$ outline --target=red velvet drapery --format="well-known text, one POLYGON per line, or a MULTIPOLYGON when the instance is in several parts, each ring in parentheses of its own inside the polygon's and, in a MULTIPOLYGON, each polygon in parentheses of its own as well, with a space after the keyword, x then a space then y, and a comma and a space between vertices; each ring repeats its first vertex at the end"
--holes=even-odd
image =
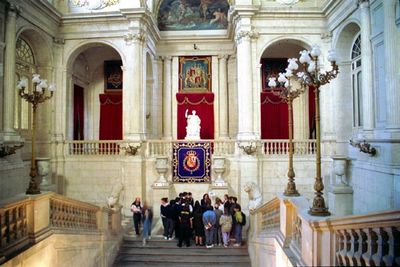
POLYGON ((73 139, 76 140, 84 140, 84 89, 78 85, 74 85, 74 95, 73 126, 73 139))
POLYGON ((200 139, 214 139, 214 111, 213 107, 214 95, 213 93, 176 93, 177 105, 177 139, 184 139, 186 135, 186 124, 185 112, 187 108, 190 115, 192 110, 196 110, 196 115, 198 115, 201 120, 200 139))
POLYGON ((282 100, 279 96, 276 96, 270 92, 261 92, 261 139, 288 139, 289 135, 288 126, 288 107, 287 103, 282 100))
POLYGON ((100 127, 99 140, 122 140, 122 94, 99 94, 100 102, 100 127))

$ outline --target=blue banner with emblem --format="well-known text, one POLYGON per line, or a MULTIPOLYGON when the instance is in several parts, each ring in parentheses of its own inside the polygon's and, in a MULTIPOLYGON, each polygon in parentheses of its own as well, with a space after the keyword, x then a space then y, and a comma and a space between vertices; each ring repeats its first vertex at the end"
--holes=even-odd
POLYGON ((173 155, 172 159, 173 175, 172 180, 176 183, 211 183, 211 143, 207 142, 178 142, 173 144, 173 155))

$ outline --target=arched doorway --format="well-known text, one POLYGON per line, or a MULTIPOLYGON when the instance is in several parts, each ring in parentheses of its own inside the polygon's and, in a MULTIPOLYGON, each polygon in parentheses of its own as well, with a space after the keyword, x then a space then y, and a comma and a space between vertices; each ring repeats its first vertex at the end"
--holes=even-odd
POLYGON ((340 74, 335 82, 336 86, 335 91, 335 103, 340 106, 335 113, 335 124, 340 125, 336 133, 338 141, 344 143, 336 148, 343 154, 347 154, 347 141, 351 138, 353 129, 356 133, 363 123, 362 91, 361 76, 362 78, 361 65, 361 43, 360 28, 358 24, 354 22, 345 25, 339 34, 336 43, 335 48, 338 54, 338 63, 340 70, 340 74), (350 114, 352 114, 352 119, 348 119, 350 114))
POLYGON ((109 45, 101 43, 90 43, 82 46, 75 50, 69 60, 71 84, 69 92, 67 92, 68 98, 70 99, 68 107, 69 113, 67 138, 77 140, 122 140, 122 101, 123 79, 122 62, 120 54, 114 48, 109 45))
MULTIPOLYGON (((287 58, 298 58, 300 50, 301 51, 310 47, 302 41, 291 39, 283 39, 275 42, 267 47, 264 51, 261 57, 261 72, 262 89, 260 103, 261 101, 261 139, 288 139, 289 135, 288 122, 288 107, 286 102, 279 97, 273 94, 268 86, 268 77, 278 77, 279 72, 285 72, 288 63, 287 58)), ((295 139, 304 139, 313 138, 315 131, 315 125, 314 121, 315 115, 314 90, 307 90, 307 91, 293 102, 293 115, 294 127, 293 131, 295 139)))

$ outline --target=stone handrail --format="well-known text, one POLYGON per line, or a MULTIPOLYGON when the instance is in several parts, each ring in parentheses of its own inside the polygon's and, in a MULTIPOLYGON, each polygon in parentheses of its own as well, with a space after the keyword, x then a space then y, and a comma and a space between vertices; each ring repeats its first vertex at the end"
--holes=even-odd
MULTIPOLYGON (((64 141, 65 146, 64 150, 66 156, 73 155, 100 155, 104 156, 111 155, 132 155, 132 153, 127 153, 130 147, 137 147, 141 152, 136 155, 144 155, 147 157, 170 156, 172 155, 173 143, 188 142, 184 140, 149 140, 138 142, 133 142, 121 140, 84 140, 82 141, 64 141)), ((259 141, 248 141, 258 147, 259 154, 268 156, 273 155, 280 156, 289 154, 289 144, 288 140, 258 140, 259 141)), ((208 142, 212 143, 212 150, 214 155, 223 156, 227 156, 234 155, 239 152, 237 140, 230 139, 228 140, 201 140, 201 142, 208 142)), ((316 140, 293 140, 294 155, 314 155, 316 151, 316 140)), ((324 151, 332 151, 330 144, 323 144, 324 151)))
POLYGON ((54 193, 42 193, 44 194, 30 196, 22 195, 7 201, 0 202, 0 264, 9 256, 20 250, 45 238, 50 235, 54 230, 61 232, 73 230, 76 233, 97 232, 115 234, 119 233, 121 228, 121 217, 120 210, 112 210, 76 200, 71 199, 54 193))
POLYGON ((129 142, 118 140, 110 140, 106 141, 100 140, 92 140, 94 141, 89 140, 77 141, 65 141, 66 146, 65 153, 67 155, 120 155, 124 154, 124 150, 122 148, 129 142))
POLYGON ((24 199, 19 201, 10 203, 5 205, 0 208, 0 250, 15 243, 19 243, 23 244, 28 238, 28 223, 27 208, 30 204, 30 200, 24 199))
POLYGON ((339 218, 335 218, 317 223, 315 222, 312 223, 313 228, 317 230, 321 229, 333 233, 335 245, 334 248, 335 265, 340 266, 400 266, 400 210, 394 210, 364 215, 356 215, 339 218))
POLYGON ((254 213, 256 216, 256 227, 257 227, 256 231, 256 235, 263 234, 267 234, 273 232, 278 231, 280 226, 280 202, 278 198, 275 198, 261 206, 254 211, 254 213))
POLYGON ((58 228, 71 229, 97 230, 97 221, 96 214, 100 211, 100 207, 86 203, 71 199, 66 198, 59 195, 56 195, 50 198, 50 226, 58 228))
MULTIPOLYGON (((262 145, 262 154, 267 155, 287 155, 289 152, 289 141, 287 140, 263 140, 261 141, 262 145)), ((316 140, 293 140, 293 154, 296 155, 311 155, 315 154, 316 150, 316 140)))
POLYGON ((257 209, 254 214, 257 224, 253 230, 255 240, 266 235, 263 233, 276 233, 277 228, 283 237, 282 247, 274 247, 278 250, 290 249, 290 256, 284 251, 286 259, 292 261, 292 265, 309 266, 400 266, 400 210, 386 211, 375 213, 337 217, 318 217, 310 216, 307 212, 310 206, 309 201, 302 196, 291 198, 280 195, 257 209))

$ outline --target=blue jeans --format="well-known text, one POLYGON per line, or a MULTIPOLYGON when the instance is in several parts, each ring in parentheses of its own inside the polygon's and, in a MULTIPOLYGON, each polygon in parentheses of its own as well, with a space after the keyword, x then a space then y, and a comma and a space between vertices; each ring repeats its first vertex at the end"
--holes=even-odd
POLYGON ((205 229, 206 245, 212 245, 214 240, 215 231, 215 227, 211 227, 210 229, 205 229))
POLYGON ((143 223, 143 239, 147 239, 150 235, 151 237, 151 227, 152 221, 148 219, 145 219, 143 223))
POLYGON ((238 223, 236 223, 235 226, 235 232, 234 230, 236 242, 237 244, 241 244, 242 242, 242 225, 238 223))

